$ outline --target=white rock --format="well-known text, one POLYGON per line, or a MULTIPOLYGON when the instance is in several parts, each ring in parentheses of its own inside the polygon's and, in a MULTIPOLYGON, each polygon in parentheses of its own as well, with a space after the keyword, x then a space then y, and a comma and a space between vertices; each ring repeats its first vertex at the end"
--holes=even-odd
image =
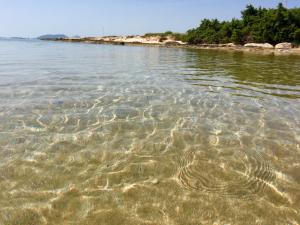
POLYGON ((248 43, 244 45, 244 47, 259 48, 273 49, 274 47, 274 46, 268 43, 248 43))
POLYGON ((287 42, 283 42, 285 43, 280 43, 275 46, 276 49, 291 49, 292 48, 292 44, 287 42))
POLYGON ((236 44, 232 43, 227 43, 226 46, 229 47, 236 47, 236 44))
POLYGON ((150 182, 153 182, 151 183, 156 185, 159 184, 159 180, 157 179, 154 179, 150 182))

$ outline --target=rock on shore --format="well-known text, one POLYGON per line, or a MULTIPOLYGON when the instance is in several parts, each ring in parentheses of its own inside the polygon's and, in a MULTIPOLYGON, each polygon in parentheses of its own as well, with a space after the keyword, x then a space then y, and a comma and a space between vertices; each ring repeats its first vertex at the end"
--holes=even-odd
POLYGON ((291 43, 285 42, 284 43, 280 43, 275 46, 276 49, 292 49, 293 47, 291 43))
POLYGON ((268 43, 248 43, 244 45, 244 47, 253 48, 260 48, 269 49, 273 49, 274 47, 274 46, 268 43))

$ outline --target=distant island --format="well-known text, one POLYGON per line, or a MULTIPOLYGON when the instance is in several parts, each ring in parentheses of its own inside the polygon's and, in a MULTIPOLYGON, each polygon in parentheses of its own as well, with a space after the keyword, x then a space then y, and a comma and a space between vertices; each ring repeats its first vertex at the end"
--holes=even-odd
POLYGON ((30 38, 22 37, 0 37, 0 39, 5 40, 25 40, 30 38))
POLYGON ((43 35, 38 37, 38 39, 43 40, 50 40, 61 39, 65 39, 69 37, 63 34, 46 34, 48 35, 43 35))

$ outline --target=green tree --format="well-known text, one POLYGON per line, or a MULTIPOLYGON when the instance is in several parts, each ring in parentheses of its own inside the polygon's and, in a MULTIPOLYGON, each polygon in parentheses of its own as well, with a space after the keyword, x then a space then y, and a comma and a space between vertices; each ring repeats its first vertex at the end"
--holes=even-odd
POLYGON ((247 5, 245 9, 241 12, 242 16, 241 19, 234 19, 230 21, 219 21, 216 19, 211 20, 207 19, 202 20, 198 28, 189 30, 184 37, 181 38, 192 44, 236 42, 234 43, 243 44, 247 42, 268 42, 274 44, 285 41, 299 43, 300 17, 300 8, 286 9, 281 2, 276 8, 266 9, 260 7, 256 8, 252 5, 247 5))
POLYGON ((298 28, 294 33, 294 35, 295 43, 300 44, 300 29, 298 28))

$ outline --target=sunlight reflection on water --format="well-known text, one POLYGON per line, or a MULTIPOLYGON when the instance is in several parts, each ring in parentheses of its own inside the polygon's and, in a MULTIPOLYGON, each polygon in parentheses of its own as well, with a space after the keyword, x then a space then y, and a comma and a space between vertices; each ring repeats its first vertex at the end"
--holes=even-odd
POLYGON ((300 224, 300 178, 299 174, 300 138, 300 58, 289 56, 263 56, 214 51, 197 51, 193 50, 55 43, 35 41, 0 41, 0 224, 201 224, 300 224))

